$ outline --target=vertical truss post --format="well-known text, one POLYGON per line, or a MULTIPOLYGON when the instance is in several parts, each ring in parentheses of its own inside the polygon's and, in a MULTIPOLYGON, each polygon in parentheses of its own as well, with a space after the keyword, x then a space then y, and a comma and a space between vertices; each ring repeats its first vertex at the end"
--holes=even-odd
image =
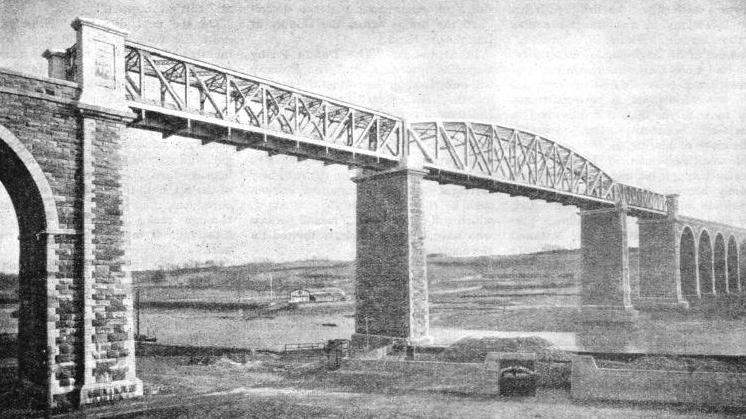
POLYGON ((183 65, 185 77, 184 92, 184 105, 185 111, 189 111, 189 89, 191 81, 190 78, 190 71, 191 71, 188 64, 184 63, 183 65))
POLYGON ((352 146, 354 141, 355 116, 355 112, 354 109, 350 109, 350 115, 349 124, 347 132, 347 139, 346 143, 348 146, 352 146))
POLYGON ((379 146, 381 140, 380 135, 380 118, 378 117, 376 118, 375 127, 375 134, 373 138, 373 145, 369 144, 369 149, 376 150, 378 150, 378 144, 379 146))
POLYGON ((230 104, 231 102, 231 81, 232 79, 230 75, 226 74, 225 75, 225 119, 229 120, 233 112, 232 112, 230 104))
POLYGON ((464 166, 464 170, 468 170, 468 165, 469 159, 468 161, 469 130, 469 125, 468 123, 464 123, 464 161, 463 159, 464 166))
POLYGON ((138 59, 138 73, 140 92, 140 97, 142 100, 145 96, 144 87, 144 69, 143 56, 140 50, 137 51, 138 59))
POLYGON ((262 107, 261 116, 261 124, 262 128, 267 128, 268 115, 268 110, 267 95, 266 86, 260 86, 261 92, 261 109, 262 107))
POLYGON ((512 157, 513 163, 513 171, 512 175, 514 180, 516 180, 519 178, 515 175, 518 173, 518 132, 513 129, 513 135, 511 139, 509 151, 512 157))
POLYGON ((440 148, 439 144, 440 134, 438 128, 437 123, 433 122, 434 136, 434 153, 435 163, 439 162, 439 148, 440 148))
POLYGON ((409 146, 409 135, 408 137, 409 124, 407 120, 402 120, 400 126, 400 131, 398 149, 399 154, 400 158, 400 161, 405 167, 408 163, 410 153, 409 146))
POLYGON ((539 179, 538 156, 539 152, 538 151, 538 141, 539 141, 537 136, 534 136, 534 144, 533 151, 534 165, 533 182, 538 185, 539 183, 539 179))
POLYGON ((495 130, 493 125, 489 125, 488 135, 489 133, 488 142, 489 146, 488 147, 488 161, 491 171, 495 171, 495 149, 496 151, 495 144, 495 130))
POLYGON ((298 97, 294 94, 293 93, 292 98, 294 106, 294 112, 293 133, 297 135, 298 135, 299 123, 300 116, 299 107, 299 101, 298 97))

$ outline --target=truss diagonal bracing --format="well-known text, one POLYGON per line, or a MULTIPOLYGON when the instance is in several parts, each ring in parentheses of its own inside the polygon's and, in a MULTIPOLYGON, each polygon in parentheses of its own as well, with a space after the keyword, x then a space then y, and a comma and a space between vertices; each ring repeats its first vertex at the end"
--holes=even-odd
POLYGON ((492 124, 458 121, 407 123, 400 118, 300 90, 128 41, 126 45, 126 98, 130 107, 139 113, 138 126, 163 132, 164 136, 177 134, 235 145, 238 149, 251 148, 267 150, 270 154, 283 154, 375 170, 385 170, 396 166, 405 158, 420 157, 430 179, 588 208, 594 208, 624 203, 639 216, 666 214, 666 196, 618 183, 596 165, 567 147, 540 136, 492 124))
MULTIPOLYGON (((500 182, 520 192, 514 194, 543 199, 561 194, 563 198, 575 198, 572 203, 581 200, 605 201, 614 203, 623 202, 634 209, 650 210, 654 212, 666 213, 666 196, 642 189, 619 184, 592 162, 570 149, 555 142, 534 134, 490 124, 465 121, 435 121, 431 122, 417 122, 410 125, 411 139, 410 154, 420 154, 427 168, 444 173, 459 173, 466 177, 476 178, 478 182, 500 182)), ((568 200, 557 197, 556 201, 564 203, 568 200)))
MULTIPOLYGON (((182 117, 192 122, 217 123, 224 127, 261 135, 269 135, 303 143, 376 158, 376 165, 382 160, 398 161, 401 145, 401 122, 398 118, 285 86, 127 41, 126 48, 126 98, 136 110, 168 115, 174 118, 182 117)), ((237 147, 243 145, 237 135, 237 147)), ((177 130, 181 135, 186 131, 177 130)), ((251 146, 249 139, 245 145, 251 146)), ((180 128, 193 129, 189 126, 180 128)))

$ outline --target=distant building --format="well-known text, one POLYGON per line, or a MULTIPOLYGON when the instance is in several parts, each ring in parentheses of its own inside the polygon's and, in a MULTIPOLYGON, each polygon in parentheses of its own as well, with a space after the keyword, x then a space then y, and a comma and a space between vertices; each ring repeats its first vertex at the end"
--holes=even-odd
POLYGON ((347 300, 346 294, 340 288, 308 288, 304 289, 297 289, 290 292, 288 301, 292 303, 330 302, 343 301, 347 300))

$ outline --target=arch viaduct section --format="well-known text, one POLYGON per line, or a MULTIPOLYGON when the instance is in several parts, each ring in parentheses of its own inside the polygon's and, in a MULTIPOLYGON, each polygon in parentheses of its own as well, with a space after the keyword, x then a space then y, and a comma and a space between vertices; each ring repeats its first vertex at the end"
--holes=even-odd
POLYGON ((746 230, 679 216, 676 198, 619 183, 575 151, 540 136, 487 123, 464 121, 409 121, 177 55, 130 41, 125 32, 102 21, 75 19, 76 43, 65 51, 46 51, 50 77, 38 77, 0 69, 0 179, 10 195, 18 217, 20 250, 19 374, 21 381, 49 406, 116 400, 142 394, 142 384, 135 376, 130 279, 126 263, 121 172, 125 163, 120 150, 129 127, 217 142, 240 149, 249 148, 360 168, 354 179, 357 185, 356 342, 386 343, 393 339, 426 342, 429 331, 428 294, 421 186, 424 179, 569 205, 580 208, 582 259, 581 311, 588 319, 612 321, 633 319, 637 308, 664 305, 686 307, 690 299, 742 292, 745 272, 746 230), (627 240, 627 216, 638 217, 640 225, 640 295, 631 294, 627 240))

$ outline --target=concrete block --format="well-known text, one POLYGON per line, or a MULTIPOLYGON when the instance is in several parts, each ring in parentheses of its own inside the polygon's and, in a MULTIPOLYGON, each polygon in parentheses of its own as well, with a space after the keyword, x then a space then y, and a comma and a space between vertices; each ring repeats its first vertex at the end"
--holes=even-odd
POLYGON ((634 370, 610 369, 598 368, 593 357, 584 355, 572 357, 571 394, 575 400, 613 400, 633 402, 649 402, 682 403, 702 405, 746 407, 746 374, 705 372, 634 370))

